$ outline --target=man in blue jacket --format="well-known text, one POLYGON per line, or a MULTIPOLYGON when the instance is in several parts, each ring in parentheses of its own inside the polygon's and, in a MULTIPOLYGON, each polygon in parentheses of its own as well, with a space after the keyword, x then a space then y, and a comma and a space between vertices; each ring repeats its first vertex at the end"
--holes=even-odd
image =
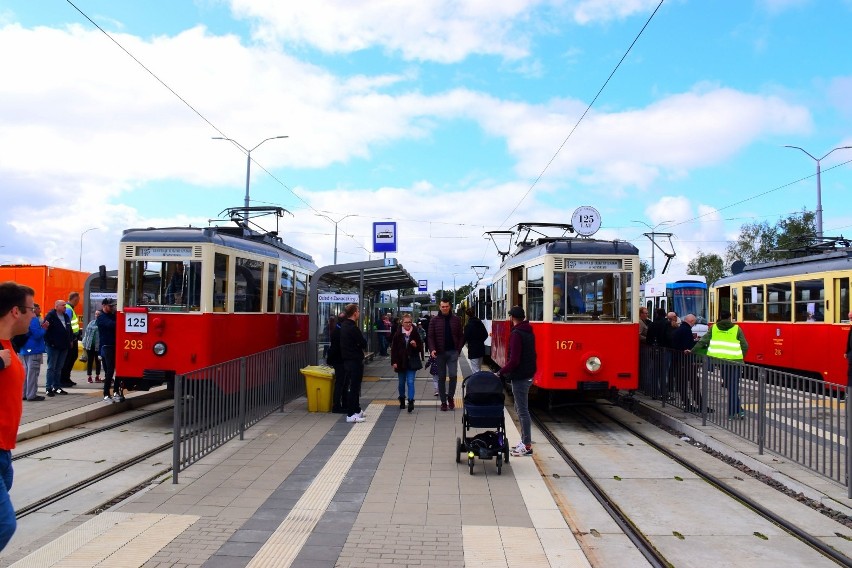
POLYGON ((45 342, 44 337, 49 324, 40 317, 40 304, 34 303, 34 316, 30 322, 27 340, 20 352, 23 365, 26 373, 25 380, 23 398, 28 401, 44 401, 45 397, 38 395, 38 379, 45 349, 45 342))

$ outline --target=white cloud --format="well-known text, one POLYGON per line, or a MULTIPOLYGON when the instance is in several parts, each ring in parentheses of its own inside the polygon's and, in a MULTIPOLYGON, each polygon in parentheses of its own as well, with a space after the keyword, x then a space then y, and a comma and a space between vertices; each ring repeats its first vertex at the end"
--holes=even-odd
POLYGON ((659 4, 659 0, 581 0, 573 9, 573 17, 578 24, 587 24, 600 21, 608 21, 618 19, 624 19, 637 13, 650 13, 659 4))
POLYGON ((252 20, 256 27, 256 36, 263 41, 281 41, 309 45, 327 53, 348 53, 377 47, 400 53, 404 59, 437 61, 447 63, 460 61, 472 54, 496 55, 508 59, 517 59, 529 55, 528 38, 520 27, 529 17, 532 10, 545 2, 541 0, 505 0, 497 3, 487 0, 470 0, 463 2, 440 0, 425 2, 413 0, 376 0, 357 2, 346 0, 317 0, 309 2, 282 4, 274 0, 230 0, 235 16, 252 20))

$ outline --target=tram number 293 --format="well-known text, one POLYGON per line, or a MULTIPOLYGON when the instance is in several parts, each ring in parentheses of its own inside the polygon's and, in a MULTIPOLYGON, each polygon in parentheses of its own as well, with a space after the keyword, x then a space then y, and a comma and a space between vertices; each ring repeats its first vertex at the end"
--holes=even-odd
POLYGON ((570 350, 574 348, 574 340, 556 340, 556 350, 570 350))
POLYGON ((124 339, 124 350, 139 350, 143 349, 143 340, 139 339, 139 340, 133 339, 135 340, 124 339))
POLYGON ((125 319, 125 333, 147 333, 148 329, 148 321, 147 314, 137 314, 127 313, 125 319))

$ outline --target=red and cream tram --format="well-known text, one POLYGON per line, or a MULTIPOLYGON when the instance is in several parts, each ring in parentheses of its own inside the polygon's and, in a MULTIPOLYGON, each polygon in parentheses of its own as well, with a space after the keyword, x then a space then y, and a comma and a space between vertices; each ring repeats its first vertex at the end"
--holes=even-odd
POLYGON ((310 276, 317 270, 311 257, 286 245, 274 234, 247 233, 242 227, 210 227, 206 228, 155 228, 126 230, 120 241, 116 360, 116 377, 128 388, 147 390, 152 386, 172 382, 175 374, 180 374, 269 349, 284 344, 306 340, 308 333, 307 302, 310 276))
POLYGON ((749 347, 745 357, 746 362, 804 374, 836 384, 847 384, 847 360, 843 357, 850 328, 848 316, 850 308, 850 279, 852 275, 852 249, 846 248, 801 257, 745 266, 732 266, 737 273, 713 283, 710 296, 711 319, 715 321, 722 310, 729 310, 745 334, 749 347))
POLYGON ((523 223, 516 227, 515 251, 507 256, 491 282, 492 316, 492 360, 502 367, 506 362, 511 323, 506 313, 515 304, 524 308, 535 334, 537 363, 533 386, 550 391, 581 391, 634 390, 638 388, 639 331, 638 324, 640 259, 638 248, 627 242, 565 236, 575 231, 574 225, 523 223), (545 237, 541 231, 559 227, 563 237, 545 237))

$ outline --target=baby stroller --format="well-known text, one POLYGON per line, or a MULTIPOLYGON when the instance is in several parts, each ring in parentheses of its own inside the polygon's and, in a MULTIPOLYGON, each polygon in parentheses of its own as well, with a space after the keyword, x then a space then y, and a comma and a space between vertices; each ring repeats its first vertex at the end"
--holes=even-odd
POLYGON ((456 462, 461 463, 462 452, 467 454, 470 474, 473 475, 475 457, 489 460, 496 456, 497 474, 501 474, 503 462, 509 463, 509 446, 505 433, 504 402, 504 392, 502 382, 498 376, 490 372, 482 371, 473 374, 464 379, 462 384, 463 412, 462 416, 463 436, 456 439, 456 462), (470 438, 466 433, 472 428, 488 428, 497 430, 482 432, 470 438))

